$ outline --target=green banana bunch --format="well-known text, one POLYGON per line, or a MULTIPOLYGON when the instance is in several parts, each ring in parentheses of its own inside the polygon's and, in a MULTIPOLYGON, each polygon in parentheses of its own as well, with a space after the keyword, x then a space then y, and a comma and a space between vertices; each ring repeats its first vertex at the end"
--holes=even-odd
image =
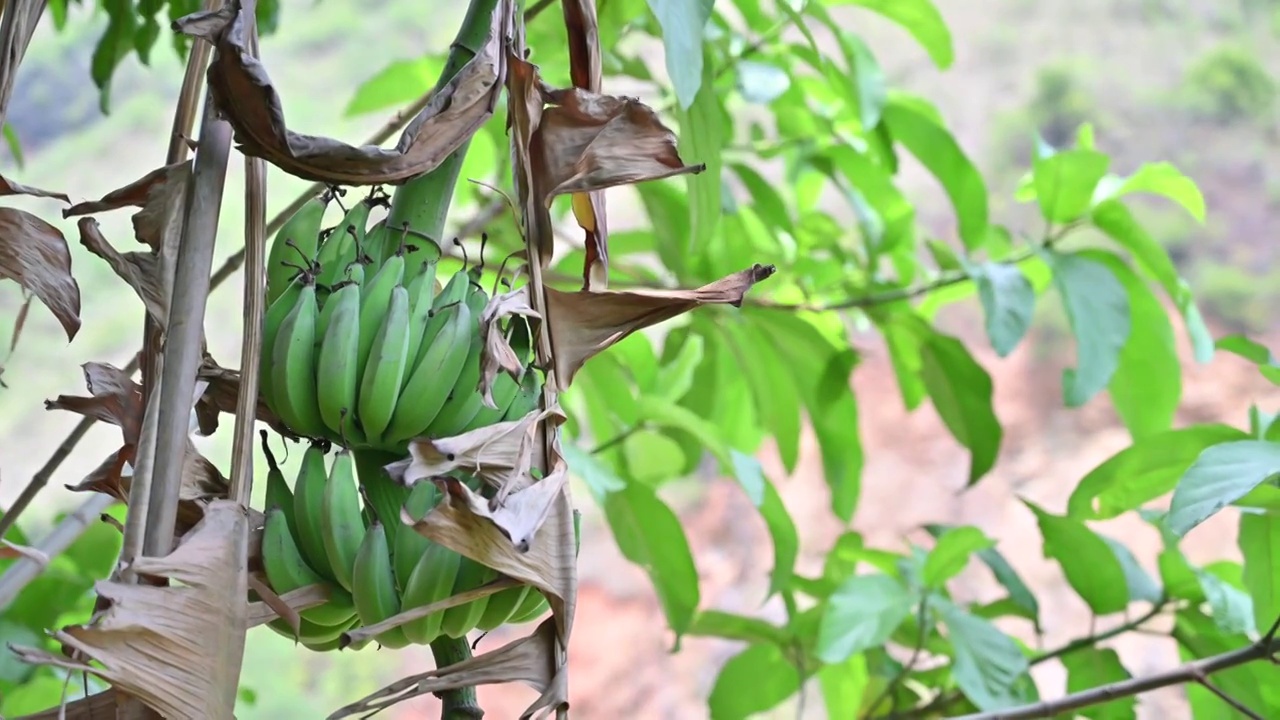
POLYGON ((366 235, 366 224, 374 203, 367 197, 353 204, 344 216, 342 221, 322 243, 317 256, 317 263, 320 267, 316 282, 326 288, 330 288, 345 278, 350 265, 358 260, 366 235))
MULTIPOLYGON (((379 523, 375 522, 367 528, 356 556, 352 571, 353 597, 356 611, 364 625, 372 625, 398 614, 400 610, 400 599, 396 587, 387 538, 387 534, 379 523)), ((396 627, 375 636, 375 640, 384 647, 398 649, 411 644, 402 627, 396 627)))
POLYGON ((322 221, 328 202, 327 196, 322 195, 308 199, 284 224, 277 233, 269 249, 266 264, 267 279, 266 286, 266 304, 269 308, 290 283, 301 267, 309 267, 316 259, 322 221))

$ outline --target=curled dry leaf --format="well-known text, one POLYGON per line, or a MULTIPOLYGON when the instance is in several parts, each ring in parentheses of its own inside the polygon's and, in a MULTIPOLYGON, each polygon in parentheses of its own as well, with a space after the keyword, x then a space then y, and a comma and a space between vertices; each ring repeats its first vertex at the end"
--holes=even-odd
POLYGON ((77 203, 63 211, 64 218, 108 211, 132 206, 141 208, 146 206, 154 191, 167 185, 182 187, 193 163, 190 159, 155 169, 138 179, 120 188, 109 192, 99 200, 77 203))
POLYGON ((58 706, 38 713, 22 716, 22 720, 103 720, 117 717, 117 708, 125 703, 127 696, 113 688, 108 688, 98 693, 80 698, 63 706, 58 706))
POLYGON ((152 252, 134 252, 120 253, 104 237, 96 220, 86 216, 78 221, 81 244, 92 253, 106 261, 113 271, 130 286, 142 301, 148 313, 161 328, 167 323, 168 304, 163 282, 160 257, 152 252))
POLYGON ((20 184, 0 175, 0 195, 26 195, 34 197, 41 197, 57 199, 69 204, 70 200, 68 196, 59 192, 45 190, 20 184))
MULTIPOLYGON (((205 391, 196 403, 195 409, 201 435, 208 436, 218 429, 218 420, 220 413, 235 415, 239 392, 240 376, 238 371, 222 367, 206 353, 197 377, 208 384, 205 391)), ((278 433, 286 437, 297 439, 297 435, 288 429, 268 407, 260 397, 256 409, 256 419, 265 423, 278 433)))
POLYGON ((120 427, 125 444, 134 445, 138 441, 144 409, 141 385, 133 381, 130 374, 107 363, 89 362, 81 365, 86 385, 92 397, 61 395, 46 403, 46 410, 58 409, 67 410, 120 427))
POLYGON ((493 524, 519 552, 527 552, 532 545, 537 532, 547 518, 555 499, 562 489, 567 479, 567 464, 559 458, 551 473, 541 480, 529 484, 504 496, 500 495, 489 501, 454 478, 442 478, 438 481, 444 485, 446 491, 454 495, 454 501, 465 505, 470 513, 493 524))
POLYGON ((233 719, 244 640, 247 584, 245 570, 248 521, 243 508, 230 500, 211 503, 202 521, 166 557, 135 559, 134 568, 139 574, 168 578, 176 583, 164 587, 103 581, 96 583, 95 589, 110 605, 85 625, 69 626, 53 633, 55 639, 102 665, 94 666, 34 648, 14 647, 14 652, 24 661, 91 673, 144 702, 163 716, 176 720, 233 719))
POLYGON ((705 304, 727 304, 740 307, 746 292, 755 284, 771 276, 775 271, 775 266, 756 265, 694 290, 643 290, 594 292, 590 291, 565 292, 545 287, 550 335, 555 363, 554 380, 559 391, 567 389, 576 373, 586 361, 637 330, 665 321, 705 304))
MULTIPOLYGON (((328 601, 330 592, 327 585, 316 583, 295 589, 282 595, 275 595, 268 586, 254 589, 265 598, 264 592, 269 593, 292 611, 295 618, 298 611, 318 606, 328 601)), ((297 624, 282 614, 280 607, 274 606, 274 602, 263 600, 250 602, 247 609, 246 626, 250 628, 273 621, 278 617, 284 617, 296 631, 297 624)), ((249 558, 253 558, 253 548, 249 547, 249 558)), ((254 581, 253 576, 249 575, 251 587, 254 581)))
POLYGON ((487 43, 407 126, 394 150, 369 145, 357 147, 330 138, 296 133, 287 128, 281 101, 262 63, 250 53, 247 44, 256 3, 252 0, 232 0, 218 11, 194 13, 173 23, 176 31, 210 41, 217 48, 208 72, 208 84, 218 108, 232 126, 241 151, 248 156, 259 157, 302 179, 345 185, 368 185, 401 182, 432 170, 472 136, 492 114, 505 78, 501 31, 514 7, 510 0, 501 1, 494 12, 487 43))
MULTIPOLYGON (((564 0, 561 4, 567 32, 571 78, 574 86, 597 93, 601 92, 602 66, 595 0, 564 0)), ((584 290, 606 290, 608 277, 607 222, 603 190, 587 193, 575 193, 572 197, 572 210, 584 234, 585 259, 583 272, 584 290)))
POLYGON ((493 384, 499 372, 505 371, 518 383, 523 376, 524 366, 523 359, 518 356, 502 332, 501 321, 505 318, 515 316, 540 319, 541 315, 530 306, 526 289, 522 287, 503 294, 493 296, 481 314, 480 329, 482 341, 480 392, 485 406, 494 409, 498 408, 492 397, 493 384))
POLYGON ((557 641, 555 626, 550 619, 540 624, 530 635, 488 652, 451 665, 403 678, 331 714, 327 720, 335 720, 355 716, 363 717, 414 697, 465 687, 521 681, 539 691, 542 695, 519 717, 524 720, 544 710, 567 706, 567 683, 563 666, 558 669, 552 659, 556 655, 557 641))
POLYGON ((0 207, 0 278, 9 278, 31 291, 56 317, 66 333, 69 342, 76 336, 81 324, 80 316, 81 303, 79 287, 71 272, 71 256, 65 238, 59 229, 30 213, 17 209, 0 207))
POLYGON ((556 619, 558 636, 567 647, 576 598, 576 548, 572 509, 566 492, 555 493, 540 532, 534 535, 528 549, 522 552, 490 518, 476 513, 462 483, 452 476, 435 479, 445 491, 440 502, 413 526, 418 533, 502 574, 533 586, 545 595, 556 619))
POLYGON ((5 120, 14 85, 17 72, 44 11, 47 0, 7 0, 0 4, 0 10, 3 14, 3 23, 0 23, 0 57, 5 58, 0 64, 0 125, 5 120))
POLYGON ((459 470, 469 473, 497 488, 514 482, 518 485, 527 484, 532 461, 536 431, 540 422, 549 422, 559 426, 567 418, 557 405, 549 410, 534 410, 517 420, 496 423, 447 438, 420 438, 409 443, 410 457, 387 466, 388 473, 408 486, 459 470))

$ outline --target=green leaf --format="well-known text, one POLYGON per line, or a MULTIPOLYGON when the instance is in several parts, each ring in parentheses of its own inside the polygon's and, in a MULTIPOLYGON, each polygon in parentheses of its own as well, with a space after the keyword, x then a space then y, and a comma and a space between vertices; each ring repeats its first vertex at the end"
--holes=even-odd
POLYGON ((754 644, 729 659, 720 672, 708 700, 711 720, 744 720, 754 714, 773 708, 792 695, 800 688, 800 675, 794 665, 786 658, 781 648, 774 644, 754 644))
POLYGON ((1166 250, 1145 230, 1125 204, 1113 199, 1100 202, 1093 209, 1091 217, 1093 225, 1130 252, 1141 267, 1153 276, 1161 285, 1172 299, 1176 301, 1180 293, 1178 272, 1166 250))
POLYGON ((854 718, 859 716, 859 711, 868 699, 867 692, 870 679, 867 660, 865 654, 854 654, 843 662, 823 665, 818 671, 818 678, 828 718, 854 718))
MULTIPOLYGON (((713 74, 709 65, 705 70, 702 88, 690 104, 677 112, 680 129, 679 151, 686 164, 705 164, 706 169, 699 173, 685 174, 688 192, 690 234, 683 242, 684 251, 695 257, 714 239, 721 216, 722 208, 722 153, 726 141, 725 122, 721 101, 713 85, 713 74)), ((684 4, 697 5, 703 0, 695 0, 684 4)), ((651 2, 670 2, 673 0, 651 0, 651 2)))
POLYGON ((1108 385, 1119 363, 1119 355, 1130 335, 1130 311, 1128 297, 1124 287, 1106 265, 1077 254, 1050 252, 1048 256, 1053 273, 1053 280, 1063 299, 1072 331, 1077 341, 1077 368, 1065 370, 1063 380, 1064 400, 1066 407, 1080 407, 1108 385))
POLYGON ((1118 197, 1131 193, 1148 193, 1163 196, 1181 206, 1198 221, 1203 223, 1207 217, 1204 197, 1194 182, 1169 162, 1143 164, 1136 172, 1124 178, 1109 175, 1099 183, 1095 196, 1095 202, 1118 197))
POLYGON ((1012 566, 999 551, 993 547, 978 551, 977 556, 991 570, 997 581, 1002 586, 1008 591, 1010 601, 1025 611, 1038 629, 1039 627, 1038 614, 1038 603, 1034 595, 1012 566))
POLYGON ((1173 494, 1167 520, 1169 531, 1180 537, 1223 508, 1242 497, 1269 478, 1280 472, 1280 444, 1254 440, 1240 440, 1215 445, 1204 450, 1178 482, 1173 494))
POLYGON ((851 576, 829 597, 820 622, 817 644, 817 654, 825 663, 843 663, 854 654, 883 644, 911 612, 914 600, 900 582, 885 574, 851 576))
POLYGON ((74 562, 85 575, 96 580, 107 578, 114 567, 122 546, 123 537, 121 532, 113 526, 101 521, 95 521, 87 527, 83 533, 65 552, 65 556, 74 562))
POLYGON ((894 370, 902 396, 905 409, 909 411, 916 409, 927 394, 921 375, 922 366, 921 347, 921 336, 929 334, 920 332, 922 328, 930 328, 917 314, 900 312, 894 314, 885 322, 878 321, 878 325, 884 337, 889 350, 890 360, 894 370))
POLYGON ((36 670, 36 666, 22 661, 11 651, 10 646, 24 646, 41 649, 45 644, 45 636, 30 627, 0 618, 0 638, 4 639, 5 646, 0 651, 0 681, 18 684, 26 682, 36 670))
POLYGON ((1220 424, 1201 424, 1151 435, 1135 442, 1093 469, 1079 483, 1068 500, 1068 514, 1078 519, 1109 519, 1136 508, 1174 489, 1178 481, 1204 449, 1220 443, 1249 438, 1248 434, 1236 428, 1220 424))
POLYGON ((952 675, 963 694, 981 710, 989 711, 1020 705, 1020 697, 1014 690, 1015 684, 1029 670, 1028 662, 1016 642, 988 621, 966 612, 949 602, 940 599, 935 601, 939 605, 938 612, 946 626, 954 652, 952 675))
POLYGON ((650 577, 656 593, 678 642, 693 620, 700 597, 697 571, 680 520, 649 486, 630 482, 624 489, 608 493, 604 502, 605 514, 620 551, 630 561, 640 566, 650 577))
POLYGON ((574 443, 562 443, 561 449, 565 459, 574 474, 582 478, 598 503, 603 503, 605 497, 610 493, 626 489, 626 483, 621 479, 607 466, 590 453, 584 452, 574 443))
POLYGON ((729 450, 736 477, 754 506, 759 510, 766 524, 774 545, 774 564, 771 574, 769 596, 788 587, 798 554, 799 538, 794 522, 773 485, 765 476, 758 460, 734 450, 729 450))
POLYGON ((2 125, 3 131, 3 137, 17 168, 21 170, 25 168, 25 157, 22 150, 21 143, 14 128, 7 122, 2 125))
POLYGON ((1141 565, 1128 547, 1116 540, 1105 535, 1098 534, 1114 553, 1123 570, 1130 601, 1140 601, 1154 603, 1159 602, 1162 596, 1161 589, 1141 565))
POLYGON ((634 480, 657 487, 666 482, 680 478, 687 463, 684 450, 679 442, 666 433, 641 428, 631 433, 621 444, 622 454, 626 461, 627 475, 634 480))
POLYGON ((1107 266, 1124 287, 1127 293, 1130 312, 1130 333, 1120 355, 1119 365, 1107 386, 1114 406, 1135 441, 1170 428, 1181 397, 1181 369, 1172 327, 1164 308, 1145 283, 1117 256, 1109 252, 1089 251, 1080 254, 1107 266))
POLYGON ((850 190, 867 203, 878 218, 878 224, 863 218, 862 230, 876 252, 887 252, 911 240, 915 220, 915 208, 895 184, 892 175, 865 153, 861 153, 847 145, 838 145, 824 150, 822 155, 813 159, 827 157, 851 186, 850 190))
POLYGON ((790 77, 786 71, 770 63, 745 60, 737 61, 737 89, 748 102, 764 105, 771 103, 787 91, 791 82, 790 77))
POLYGON ((652 387, 653 391, 663 398, 674 402, 682 398, 692 387, 694 374, 704 357, 704 339, 702 335, 691 334, 681 344, 674 359, 662 366, 652 387))
MULTIPOLYGON (((884 121, 895 140, 904 145, 942 184, 956 212, 960 236, 967 250, 978 249, 987 237, 988 217, 988 192, 983 178, 949 132, 928 115, 912 104, 894 95, 884 107, 884 121)), ((910 5, 915 3, 894 3, 910 5)))
POLYGON ((673 181, 654 181, 635 185, 643 203, 656 239, 656 250, 664 266, 684 281, 687 277, 687 252, 690 235, 690 216, 689 203, 684 193, 676 188, 673 181))
MULTIPOLYGON (((710 83, 704 72, 704 61, 702 41, 704 29, 712 13, 714 0, 648 0, 649 7, 657 18, 662 32, 666 66, 680 109, 688 109, 695 101, 695 97, 704 87, 710 90, 710 83)), ((693 160, 700 163, 706 160, 693 160)))
POLYGON ((753 208, 761 219, 771 227, 785 230, 794 235, 794 227, 791 216, 786 204, 775 188, 756 171, 744 163, 731 163, 730 166, 747 190, 751 198, 753 208))
POLYGON ((786 630, 761 619, 711 609, 698 612, 688 630, 687 635, 694 636, 713 637, 750 642, 771 643, 785 646, 792 639, 786 630))
MULTIPOLYGON (((1129 679, 1131 675, 1124 667, 1115 650, 1108 648, 1086 647, 1062 656, 1061 660, 1068 674, 1066 691, 1073 694, 1129 679)), ((1128 697, 1109 701, 1074 711, 1078 715, 1094 720, 1131 720, 1136 717, 1136 697, 1128 697)))
POLYGON ((433 54, 414 59, 392 61, 376 74, 361 84, 343 110, 343 116, 348 118, 405 105, 434 87, 444 66, 444 59, 433 54))
POLYGON ((801 426, 800 406, 802 402, 799 389, 788 365, 781 360, 777 351, 755 322, 729 322, 716 324, 725 337, 725 343, 748 386, 757 411, 757 416, 772 435, 785 470, 789 473, 794 472, 799 459, 799 449, 801 426))
POLYGON ((1008 356, 1025 335, 1030 326, 1036 299, 1035 292, 1027 278, 1015 264, 988 262, 977 266, 973 275, 984 312, 986 332, 993 348, 1000 357, 1008 356))
POLYGON ((1076 149, 1055 153, 1047 157, 1034 159, 1033 180, 1038 204, 1045 219, 1054 223, 1065 223, 1075 220, 1088 212, 1096 185, 1106 173, 1111 159, 1103 153, 1091 150, 1076 149))
POLYGON ((935 545, 925 560, 922 579, 926 587, 935 589, 943 587, 945 583, 963 570, 972 555, 981 550, 993 547, 994 542, 975 526, 963 526, 949 529, 939 536, 935 545))
POLYGON ((1266 515, 1247 513, 1241 515, 1238 539, 1238 543, 1243 559, 1242 581, 1251 598, 1255 624, 1258 629, 1268 628, 1280 614, 1280 566, 1280 517, 1270 514, 1266 515))
POLYGON ((945 69, 952 64, 954 56, 951 34, 944 19, 930 0, 826 0, 827 6, 852 5, 862 6, 899 24, 906 30, 923 46, 939 69, 945 69))
MULTIPOLYGON (((1265 711, 1280 702, 1280 667, 1266 661, 1238 666, 1213 673, 1212 680, 1217 687, 1247 707, 1265 711)), ((1185 609, 1177 612, 1173 634, 1178 641, 1179 653, 1187 660, 1207 658, 1240 649, 1250 643, 1245 635, 1223 633, 1213 620, 1195 609, 1185 609)), ((1209 702, 1216 712, 1197 717, 1221 718, 1233 717, 1236 712, 1214 696, 1209 702)), ((1189 691, 1203 688, 1189 687, 1189 691)))
MULTIPOLYGON (((1224 633, 1243 634, 1256 632, 1252 603, 1249 595, 1226 582, 1214 574, 1205 570, 1197 570, 1196 574, 1206 599, 1210 607, 1214 621, 1224 633)), ((1274 622, 1275 618, 1271 617, 1267 623, 1274 622)))
POLYGON ((1097 616, 1122 611, 1129 603, 1129 592, 1124 569, 1111 547, 1099 536, 1081 522, 1068 517, 1049 514, 1029 501, 1022 501, 1035 513, 1044 542, 1044 556, 1058 561, 1069 584, 1097 616))
POLYGON ((109 114, 110 100, 110 82, 115 70, 121 61, 134 49, 133 38, 137 28, 139 17, 134 8, 133 0, 102 0, 99 6, 107 12, 108 24, 92 53, 90 71, 91 79, 99 90, 99 109, 105 115, 109 114))
POLYGON ((10 691, 5 693, 0 704, 0 714, 9 718, 23 717, 58 707, 66 685, 64 679, 50 674, 40 674, 10 691))
POLYGON ((1280 363, 1267 347, 1242 335, 1235 334, 1222 337, 1215 344, 1215 349, 1233 353, 1250 361, 1257 365, 1262 375, 1274 384, 1280 385, 1280 363))
POLYGON ((952 435, 972 453, 967 484, 972 486, 993 467, 1001 445, 1002 429, 992 406, 993 386, 989 375, 972 357, 960 340, 934 332, 921 347, 922 378, 937 411, 952 435))

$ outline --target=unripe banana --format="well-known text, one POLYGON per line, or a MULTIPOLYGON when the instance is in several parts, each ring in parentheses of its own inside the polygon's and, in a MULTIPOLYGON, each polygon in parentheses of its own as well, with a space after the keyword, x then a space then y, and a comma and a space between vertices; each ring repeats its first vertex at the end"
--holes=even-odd
MULTIPOLYGON (((432 316, 433 302, 436 292, 436 264, 434 260, 423 261, 421 267, 407 286, 410 300, 409 341, 406 356, 410 364, 414 363, 418 357, 426 329, 432 316)), ((406 377, 408 373, 410 368, 406 368, 406 377)))
MULTIPOLYGON (((483 597, 468 603, 445 610, 441 622, 441 633, 456 639, 463 637, 474 629, 483 615, 490 597, 483 597)), ((455 595, 475 589, 497 578, 497 571, 462 555, 451 594, 455 595)))
POLYGON ((391 256, 394 252, 386 252, 386 247, 388 243, 389 232, 386 226, 384 218, 369 228, 366 234, 361 250, 364 256, 369 260, 369 264, 375 268, 380 267, 386 258, 391 256))
POLYGON ((508 407, 502 419, 509 422, 520 419, 540 406, 541 396, 544 379, 537 368, 530 367, 526 369, 516 396, 508 407))
POLYGON ((268 307, 278 298, 298 271, 297 266, 307 267, 316 258, 320 232, 327 201, 318 196, 310 199, 287 220, 277 233, 268 252, 266 267, 267 279, 265 300, 268 307), (290 245, 289 241, 296 245, 296 249, 290 245))
MULTIPOLYGON (((399 613, 400 605, 394 579, 386 533, 379 522, 375 522, 367 528, 356 557, 353 569, 353 598, 357 613, 365 626, 373 625, 399 613)), ((409 642, 401 628, 394 628, 376 636, 376 640, 385 647, 395 649, 407 646, 409 642)))
POLYGON ((361 304, 358 361, 358 376, 362 378, 376 337, 386 315, 393 290, 400 285, 403 277, 404 262, 403 257, 397 255, 388 259, 375 274, 361 285, 361 304))
POLYGON ((520 390, 520 386, 508 373, 500 372, 494 380, 491 396, 497 408, 490 408, 483 405, 483 395, 478 392, 476 394, 479 399, 480 407, 471 420, 463 429, 463 431, 484 427, 501 421, 516 398, 520 390))
POLYGON ((401 383, 405 370, 409 328, 409 298, 407 288, 398 284, 392 291, 387 311, 373 343, 370 358, 366 365, 358 397, 359 421, 368 443, 375 446, 380 445, 380 437, 390 421, 400 395, 401 383))
POLYGON ((274 410, 288 428, 305 437, 321 437, 326 430, 317 405, 315 381, 316 364, 315 329, 318 312, 314 282, 304 275, 304 283, 293 308, 280 325, 271 353, 271 391, 275 404, 274 410))
MULTIPOLYGON (((393 535, 393 549, 392 556, 397 585, 403 597, 410 576, 421 557, 432 542, 405 523, 396 523, 393 535)), ((403 505, 403 509, 415 522, 421 520, 439 501, 439 490, 433 482, 420 482, 411 489, 403 505)))
POLYGON ((344 279, 346 267, 357 258, 357 249, 362 246, 365 238, 367 221, 373 206, 366 197, 356 202, 347 212, 339 224, 320 248, 318 259, 320 267, 318 283, 325 286, 330 286, 344 279))
POLYGON ((397 443, 422 435, 436 417, 456 382, 469 353, 471 342, 478 334, 478 324, 466 303, 456 303, 443 308, 433 321, 440 320, 442 326, 427 348, 401 392, 399 401, 387 430, 384 434, 384 440, 397 443))
MULTIPOLYGON (((460 373, 450 390, 445 403, 426 431, 433 437, 449 437, 459 434, 465 430, 483 406, 483 399, 478 389, 481 372, 483 341, 478 331, 471 336, 467 355, 460 373)), ((488 300, 486 292, 474 285, 470 285, 465 302, 476 319, 480 317, 488 300)))
POLYGON ((341 635, 359 624, 359 618, 353 615, 344 622, 334 626, 319 625, 308 620, 301 619, 299 625, 299 631, 296 637, 286 621, 281 618, 268 622, 267 626, 275 632, 287 638, 301 643, 310 648, 336 641, 341 635))
POLYGON ((305 283, 304 278, 301 274, 292 280, 268 307, 264 315, 260 362, 260 396, 274 412, 276 403, 272 389, 273 352, 275 343, 279 335, 279 329, 284 320, 297 304, 297 300, 305 283))
POLYGON ((267 443, 267 432, 262 431, 262 446, 268 465, 268 469, 264 508, 268 511, 274 508, 279 508, 285 517, 290 534, 296 536, 297 528, 293 509, 294 501, 293 494, 267 443))
POLYGON ((483 615, 476 624, 476 629, 481 631, 488 632, 508 622, 515 612, 522 604, 530 592, 537 593, 531 586, 522 585, 502 590, 490 596, 483 615))
POLYGON ((329 598, 324 604, 299 611, 299 616, 319 625, 334 626, 348 621, 356 612, 351 595, 340 588, 326 582, 304 559, 290 532, 282 511, 278 508, 267 511, 261 544, 262 563, 268 581, 273 591, 279 596, 300 588, 319 583, 327 586, 329 598))
MULTIPOLYGON (((418 557, 402 593, 402 607, 406 610, 420 607, 445 600, 453 594, 453 588, 463 559, 460 554, 442 545, 423 538, 427 543, 426 551, 418 557)), ((413 643, 428 644, 440 636, 442 623, 447 609, 407 623, 403 627, 406 637, 413 643)))
POLYGON ((352 590, 352 571, 357 553, 366 529, 361 510, 361 504, 355 475, 353 458, 349 450, 342 449, 336 453, 323 491, 322 504, 322 539, 329 566, 338 583, 348 591, 352 590))
POLYGON ((297 530, 297 541, 303 555, 314 570, 328 580, 336 580, 337 576, 331 567, 330 560, 325 548, 324 507, 324 495, 327 482, 325 462, 325 447, 320 443, 312 442, 304 452, 294 486, 294 513, 297 530))
POLYGON ((357 397, 360 379, 357 373, 359 365, 358 360, 360 310, 360 288, 353 283, 343 286, 330 297, 325 307, 332 313, 320 345, 315 378, 318 408, 325 426, 345 442, 362 442, 364 438, 356 423, 357 397))

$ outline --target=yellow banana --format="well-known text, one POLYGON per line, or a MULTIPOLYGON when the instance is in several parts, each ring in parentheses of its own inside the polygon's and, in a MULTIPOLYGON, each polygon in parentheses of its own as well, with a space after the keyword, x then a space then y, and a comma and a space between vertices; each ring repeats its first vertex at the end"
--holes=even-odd
POLYGON ((465 302, 445 306, 432 321, 441 323, 441 327, 428 346, 424 340, 425 351, 402 390, 384 439, 393 442, 401 442, 421 435, 436 417, 458 379, 474 338, 478 337, 478 323, 465 302))
POLYGON ((358 397, 359 423, 370 445, 379 445, 381 435, 389 423, 398 400, 407 359, 409 312, 409 298, 407 289, 402 285, 397 285, 392 291, 386 314, 374 340, 369 359, 366 364, 358 397))
POLYGON ((315 334, 318 311, 314 282, 304 275, 304 283, 293 307, 281 323, 271 350, 271 378, 270 390, 275 403, 273 409, 288 428, 305 437, 320 437, 325 433, 317 402, 315 382, 316 360, 315 334))
POLYGON ((304 452, 294 487, 294 514, 297 531, 297 542, 309 565, 319 574, 331 581, 337 580, 324 545, 324 494, 327 483, 324 446, 320 443, 312 442, 304 452))
POLYGON ((325 308, 332 313, 320 345, 315 378, 318 408, 325 426, 345 442, 363 442, 363 434, 358 431, 356 422, 357 396, 360 380, 357 373, 359 365, 358 360, 360 310, 360 288, 354 284, 346 284, 329 298, 325 308))
MULTIPOLYGON (((441 622, 441 633, 456 639, 463 637, 474 629, 483 615, 490 597, 484 597, 465 604, 445 610, 441 622)), ((451 594, 455 595, 478 588, 497 577, 497 571, 462 555, 451 594)))
POLYGON ((298 271, 298 266, 307 267, 316 259, 320 231, 327 203, 327 195, 312 197, 288 219, 277 233, 268 252, 267 264, 266 303, 268 307, 278 298, 298 271))
MULTIPOLYGON (((458 571, 463 558, 460 554, 440 544, 427 540, 427 546, 424 552, 418 557, 402 593, 402 607, 406 610, 420 607, 444 600, 452 595, 458 571)), ((406 637, 413 643, 428 644, 440 635, 446 609, 403 625, 406 637)))
POLYGON ((342 449, 336 453, 323 491, 322 502, 322 540, 328 563, 338 583, 348 591, 352 590, 352 570, 357 553, 366 529, 361 509, 360 497, 354 472, 354 462, 349 450, 342 449))
MULTIPOLYGON (((398 613, 401 608, 395 584, 386 533, 378 521, 367 527, 353 567, 353 598, 357 613, 365 626, 376 624, 398 613)), ((394 628, 376 636, 376 640, 385 647, 395 649, 407 646, 409 642, 401 628, 394 628)))
POLYGON ((283 511, 278 508, 268 510, 262 535, 261 550, 263 568, 272 590, 279 596, 296 589, 318 583, 326 585, 329 592, 329 599, 322 605, 299 611, 299 616, 319 625, 332 626, 348 621, 356 612, 351 595, 340 588, 328 583, 312 569, 301 554, 289 530, 283 511))

